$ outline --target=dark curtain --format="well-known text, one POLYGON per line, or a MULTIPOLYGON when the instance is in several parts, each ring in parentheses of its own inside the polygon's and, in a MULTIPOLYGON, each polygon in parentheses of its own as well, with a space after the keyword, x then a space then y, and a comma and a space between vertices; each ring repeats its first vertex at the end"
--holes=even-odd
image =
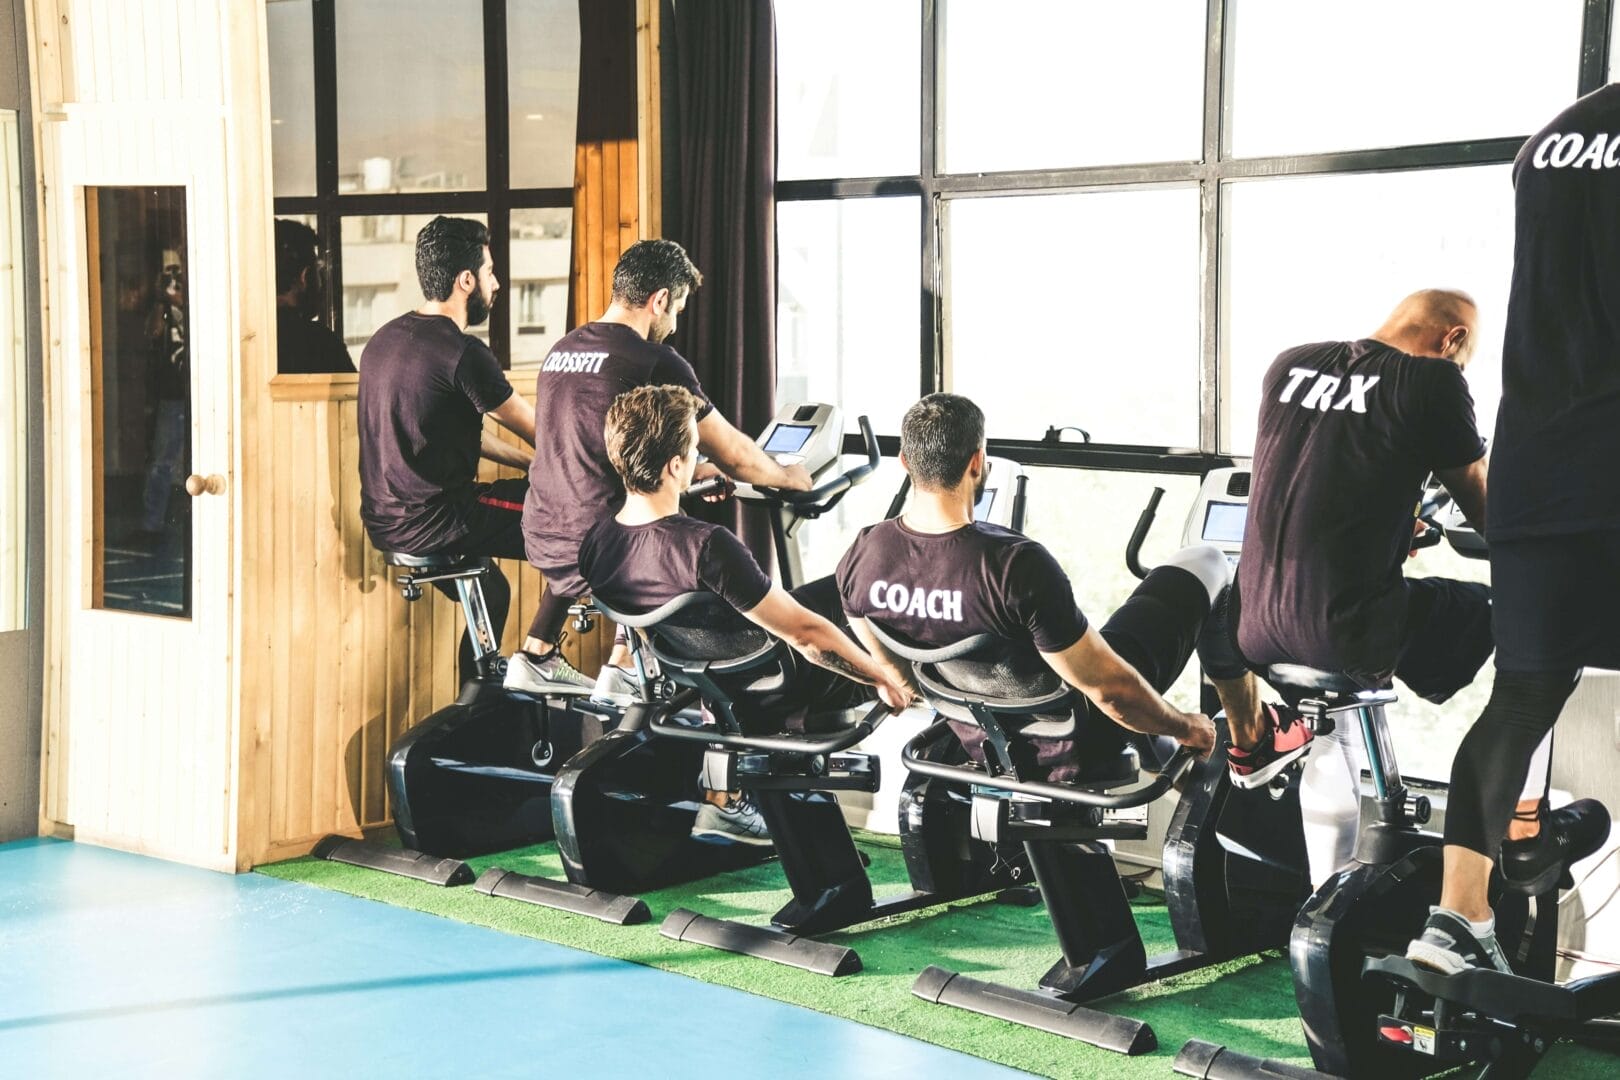
MULTIPOLYGON (((776 159, 774 4, 769 0, 665 0, 662 19, 663 101, 664 235, 684 244, 705 280, 688 302, 672 344, 691 362, 702 384, 724 416, 747 434, 758 434, 774 414, 776 268, 774 191, 776 159)), ((736 529, 764 567, 773 558, 768 522, 762 512, 733 502, 696 512, 736 529)))

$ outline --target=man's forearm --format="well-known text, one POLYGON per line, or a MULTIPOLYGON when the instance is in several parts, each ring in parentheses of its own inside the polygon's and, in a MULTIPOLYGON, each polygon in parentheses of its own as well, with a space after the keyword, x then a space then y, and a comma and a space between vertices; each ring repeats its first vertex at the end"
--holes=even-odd
POLYGON ((498 438, 485 431, 481 436, 480 456, 498 464, 520 469, 527 469, 532 461, 532 453, 498 438))
POLYGON ((1152 735, 1166 735, 1179 738, 1189 734, 1190 726, 1185 715, 1170 705, 1144 680, 1138 675, 1133 679, 1121 679, 1115 684, 1106 688, 1093 699, 1100 708, 1116 722, 1134 731, 1152 735))
POLYGON ((795 647, 807 660, 853 681, 869 685, 879 685, 884 679, 883 673, 875 661, 859 649, 840 631, 829 622, 822 627, 814 627, 804 634, 795 647))

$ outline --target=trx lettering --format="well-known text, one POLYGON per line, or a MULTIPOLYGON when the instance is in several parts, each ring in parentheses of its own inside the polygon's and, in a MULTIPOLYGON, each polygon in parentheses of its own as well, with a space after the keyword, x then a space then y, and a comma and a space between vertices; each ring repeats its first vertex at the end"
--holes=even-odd
POLYGON ((1382 377, 1350 374, 1348 387, 1344 395, 1335 402, 1333 398, 1344 381, 1338 376, 1322 374, 1311 369, 1296 367, 1289 370, 1289 379, 1279 397, 1279 403, 1290 404, 1298 390, 1308 379, 1314 378, 1314 383, 1299 404, 1301 408, 1323 411, 1342 411, 1347 409, 1358 414, 1368 413, 1367 395, 1382 377))
POLYGON ((610 354, 606 352, 588 352, 554 351, 548 355, 542 366, 542 370, 548 372, 575 373, 599 373, 605 360, 610 354))
POLYGON ((873 608, 913 617, 958 622, 963 620, 963 603, 961 590, 910 588, 903 584, 877 580, 869 591, 869 601, 873 608))

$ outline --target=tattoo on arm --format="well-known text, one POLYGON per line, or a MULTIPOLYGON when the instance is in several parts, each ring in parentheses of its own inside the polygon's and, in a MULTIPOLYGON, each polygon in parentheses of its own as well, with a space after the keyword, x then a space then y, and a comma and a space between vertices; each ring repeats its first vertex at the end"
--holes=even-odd
POLYGON ((873 681, 842 656, 835 652, 812 647, 803 653, 810 661, 853 681, 867 685, 873 685, 873 681))

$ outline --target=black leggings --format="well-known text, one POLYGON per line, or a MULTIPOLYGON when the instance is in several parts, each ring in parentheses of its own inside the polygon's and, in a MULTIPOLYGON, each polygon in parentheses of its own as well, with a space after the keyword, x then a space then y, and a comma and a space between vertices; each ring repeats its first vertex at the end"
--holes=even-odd
POLYGON ((1498 671, 1489 704, 1459 746, 1452 770, 1445 833, 1445 844, 1465 847, 1494 860, 1526 782, 1530 761, 1538 745, 1551 729, 1578 681, 1579 670, 1531 673, 1498 671))

